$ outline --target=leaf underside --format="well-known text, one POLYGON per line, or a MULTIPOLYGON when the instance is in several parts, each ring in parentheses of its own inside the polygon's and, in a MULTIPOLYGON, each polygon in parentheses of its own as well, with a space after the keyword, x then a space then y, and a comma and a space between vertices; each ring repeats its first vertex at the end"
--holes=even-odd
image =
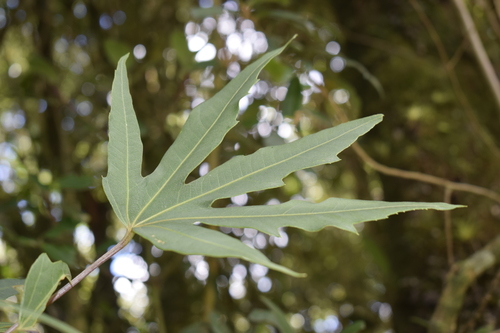
POLYGON ((266 64, 283 50, 285 46, 268 53, 249 66, 212 98, 193 109, 178 138, 167 151, 156 169, 146 177, 141 175, 142 155, 143 151, 138 122, 133 109, 125 66, 126 56, 120 58, 112 88, 112 100, 109 124, 108 175, 103 178, 103 188, 117 216, 126 227, 150 241, 159 248, 185 254, 198 254, 219 257, 236 257, 251 261, 294 276, 302 275, 270 261, 260 252, 225 234, 192 223, 199 222, 210 225, 240 228, 247 227, 278 236, 280 227, 290 226, 310 231, 316 231, 328 226, 333 226, 356 233, 353 224, 385 218, 391 214, 418 209, 450 210, 457 206, 440 203, 395 203, 331 198, 318 204, 301 201, 292 201, 278 205, 222 208, 211 208, 212 203, 216 200, 255 191, 259 191, 284 185, 283 178, 295 171, 338 161, 337 155, 383 119, 381 114, 356 120, 312 134, 288 144, 263 148, 250 155, 235 157, 189 184, 185 184, 186 178, 222 141, 226 133, 237 124, 238 103, 258 80, 257 76, 266 64))
POLYGON ((33 327, 44 310, 49 299, 55 290, 59 282, 65 278, 70 279, 71 275, 68 266, 61 261, 55 262, 51 262, 47 255, 43 252, 37 259, 30 268, 24 286, 24 294, 20 305, 21 309, 19 315, 19 329, 28 328, 33 327))

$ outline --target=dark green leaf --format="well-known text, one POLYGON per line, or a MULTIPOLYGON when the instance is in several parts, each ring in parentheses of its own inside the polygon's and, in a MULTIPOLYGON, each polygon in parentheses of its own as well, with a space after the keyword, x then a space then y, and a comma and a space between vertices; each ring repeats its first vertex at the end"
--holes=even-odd
POLYGON ((231 333, 230 329, 229 328, 222 319, 222 317, 219 313, 215 312, 211 312, 209 316, 210 321, 210 325, 212 332, 213 333, 231 333))
POLYGON ((61 188, 78 189, 87 189, 93 185, 93 178, 89 176, 70 175, 59 178, 58 182, 61 188))
POLYGON ((302 101, 303 97, 301 92, 302 88, 299 79, 295 76, 290 82, 286 96, 284 100, 281 105, 281 109, 284 116, 293 117, 294 113, 302 107, 302 101))
POLYGON ((24 279, 1 279, 0 282, 0 300, 4 300, 8 298, 17 294, 18 294, 17 290, 11 287, 18 285, 24 285, 24 279))
POLYGON ((351 324, 341 331, 341 333, 356 333, 360 332, 366 328, 366 325, 364 321, 358 320, 360 321, 355 321, 355 322, 351 324))

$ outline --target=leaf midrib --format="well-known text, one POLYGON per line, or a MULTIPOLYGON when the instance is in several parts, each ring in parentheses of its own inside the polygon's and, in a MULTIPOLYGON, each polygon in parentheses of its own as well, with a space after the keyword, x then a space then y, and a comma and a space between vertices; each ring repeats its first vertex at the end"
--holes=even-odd
MULTIPOLYGON (((351 209, 339 210, 335 210, 316 212, 296 213, 292 214, 282 213, 277 214, 255 215, 250 215, 246 214, 242 215, 234 215, 206 216, 196 217, 198 216, 190 217, 181 217, 165 219, 143 224, 139 227, 153 227, 157 223, 172 221, 184 220, 197 219, 209 219, 232 218, 261 218, 283 216, 291 217, 292 216, 306 216, 311 215, 339 213, 355 212, 373 210, 387 209, 398 208, 402 205, 395 205, 393 206, 376 207, 366 208, 351 209)), ((214 210, 221 209, 226 209, 224 208, 210 208, 214 210)), ((422 206, 419 204, 415 204, 416 207, 422 206)), ((404 206, 410 206, 406 202, 404 206)), ((266 205, 261 207, 267 207, 266 205)))
MULTIPOLYGON (((125 85, 125 81, 126 75, 121 74, 121 94, 120 99, 122 102, 123 111, 125 127, 126 127, 125 131, 126 143, 126 159, 127 163, 126 172, 126 186, 127 190, 126 203, 126 214, 127 224, 130 225, 129 207, 130 197, 130 169, 131 165, 129 157, 130 156, 129 151, 130 144, 128 120, 127 117, 127 113, 125 103, 125 93, 124 89, 125 85)), ((122 65, 125 66, 125 64, 122 65)))
MULTIPOLYGON (((202 137, 181 162, 176 169, 172 172, 170 176, 164 183, 161 187, 154 195, 144 206, 138 214, 132 223, 132 227, 136 227, 140 225, 142 221, 140 222, 136 223, 137 221, 144 212, 152 203, 174 176, 178 171, 181 167, 188 159, 216 124, 220 118, 224 113, 237 94, 241 91, 242 87, 251 79, 255 72, 260 71, 259 67, 258 65, 244 81, 240 86, 240 88, 234 93, 230 99, 222 109, 222 110, 217 117, 212 123, 208 130, 204 133, 202 137)), ((128 201, 127 203, 127 213, 128 211, 128 201)), ((149 218, 145 220, 142 220, 146 222, 149 218)))
POLYGON ((142 221, 136 224, 135 227, 144 226, 144 223, 154 218, 159 215, 169 211, 175 208, 202 197, 214 192, 220 189, 228 186, 243 179, 276 166, 285 162, 293 158, 297 157, 321 146, 329 143, 365 125, 369 122, 366 122, 341 134, 333 138, 315 146, 303 151, 288 158, 275 163, 268 166, 245 175, 230 182, 194 197, 180 203, 174 205, 153 215, 142 221))
MULTIPOLYGON (((31 319, 41 306, 43 306, 43 299, 32 311, 32 313, 28 314, 24 321, 25 322, 20 323, 20 327, 24 327, 24 323, 25 324, 31 320, 31 319)), ((41 276, 42 275, 41 272, 45 270, 40 269, 37 275, 36 281, 33 286, 37 286, 41 276)), ((31 305, 33 298, 35 294, 34 289, 33 292, 31 294, 29 301, 27 301, 26 307, 28 307, 28 305, 31 305)))

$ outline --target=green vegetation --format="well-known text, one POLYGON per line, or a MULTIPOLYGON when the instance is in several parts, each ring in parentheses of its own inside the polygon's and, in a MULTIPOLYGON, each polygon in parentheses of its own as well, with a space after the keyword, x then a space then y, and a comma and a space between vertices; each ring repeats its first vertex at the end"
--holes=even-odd
POLYGON ((431 332, 492 332, 499 327, 495 308, 499 278, 493 269, 500 260, 498 172, 498 79, 495 72, 500 23, 494 2, 482 1, 467 9, 461 0, 453 0, 452 5, 411 1, 400 3, 264 1, 234 2, 190 1, 106 3, 7 0, 0 9, 0 235, 0 331, 91 332, 431 332), (423 209, 374 223, 362 224, 401 212, 423 209), (469 209, 449 210, 463 204, 469 209))

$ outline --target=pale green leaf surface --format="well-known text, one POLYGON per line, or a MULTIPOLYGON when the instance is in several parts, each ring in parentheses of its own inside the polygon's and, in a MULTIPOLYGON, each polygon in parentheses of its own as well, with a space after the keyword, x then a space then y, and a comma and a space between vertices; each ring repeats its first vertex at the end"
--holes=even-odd
POLYGON ((458 206, 442 203, 412 202, 391 202, 333 198, 329 198, 320 203, 312 203, 305 201, 293 200, 277 205, 235 207, 217 208, 199 208, 187 209, 181 216, 174 213, 172 217, 153 225, 160 226, 167 226, 171 223, 180 222, 190 223, 199 222, 209 225, 242 228, 253 228, 268 234, 279 236, 279 227, 293 227, 309 231, 318 231, 328 226, 332 226, 356 233, 354 224, 384 219, 391 215, 409 211, 425 209, 446 210, 453 209, 458 206))
POLYGON ((46 254, 42 253, 33 264, 30 269, 26 278, 24 288, 24 295, 21 302, 21 308, 19 316, 19 328, 31 328, 37 321, 39 316, 45 309, 47 302, 61 280, 65 278, 71 279, 71 275, 67 264, 60 261, 52 263, 46 254))
POLYGON ((4 300, 8 298, 17 294, 19 292, 12 287, 18 285, 23 285, 24 283, 24 279, 1 279, 0 282, 0 300, 4 300))
POLYGON ((103 186, 113 208, 118 217, 128 227, 131 223, 130 211, 136 211, 140 209, 137 195, 141 184, 143 180, 141 173, 143 147, 141 142, 139 126, 133 108, 131 96, 129 92, 129 84, 126 72, 126 62, 128 54, 120 59, 113 83, 112 90, 112 96, 109 124, 108 163, 108 172, 107 176, 103 178, 103 186))
POLYGON ((337 154, 349 146, 361 135, 367 132, 376 124, 382 120, 381 114, 346 123, 305 137, 285 145, 262 148, 253 154, 246 156, 237 156, 213 170, 206 175, 182 187, 176 191, 177 195, 167 201, 167 208, 163 209, 138 223, 137 226, 148 225, 165 220, 177 215, 174 211, 181 210, 180 214, 190 213, 201 208, 208 207, 217 199, 231 197, 245 193, 277 187, 284 185, 282 179, 292 172, 298 170, 328 163, 339 161, 337 154), (187 208, 186 204, 191 204, 187 208))
POLYGON ((104 189, 119 219, 130 229, 153 242, 159 248, 186 254, 198 254, 219 257, 239 257, 293 275, 298 275, 288 269, 273 263, 258 251, 247 246, 235 239, 216 231, 191 225, 197 221, 218 226, 254 228, 270 234, 278 235, 278 227, 291 226, 312 231, 331 226, 355 232, 353 224, 383 218, 395 213, 417 209, 451 209, 456 206, 441 204, 415 203, 391 203, 336 199, 329 199, 319 204, 294 201, 275 206, 265 206, 211 209, 211 204, 216 200, 254 191, 282 186, 284 177, 297 170, 338 161, 337 154, 352 144, 359 136, 364 134, 382 119, 381 114, 360 119, 319 132, 288 144, 260 149, 254 154, 236 157, 189 184, 185 184, 186 177, 220 144, 224 136, 237 123, 238 103, 256 81, 259 73, 267 63, 282 51, 284 47, 268 53, 246 68, 222 90, 211 99, 201 104, 192 111, 178 138, 168 150, 153 173, 146 177, 141 176, 142 150, 139 128, 135 115, 129 90, 124 57, 119 61, 113 86, 108 149, 109 171, 103 182, 104 189))
MULTIPOLYGON (((59 332, 66 333, 81 333, 80 331, 65 323, 59 320, 43 313, 38 315, 39 316, 37 321, 58 330, 59 332)), ((22 308, 18 305, 10 302, 0 300, 0 309, 11 310, 16 312, 20 312, 22 308)), ((0 323, 0 332, 4 332, 14 324, 11 323, 0 323)), ((32 311, 25 309, 24 310, 25 313, 32 313, 32 311)))
POLYGON ((273 263, 263 254, 259 251, 249 247, 237 239, 217 231, 185 223, 171 223, 163 225, 154 225, 146 227, 140 227, 133 229, 136 233, 149 240, 157 247, 163 250, 169 250, 186 255, 191 254, 207 255, 213 257, 235 257, 244 259, 296 277, 305 276, 289 269, 273 263))
POLYGON ((139 224, 144 220, 177 203, 179 199, 171 194, 179 191, 185 186, 184 181, 191 171, 204 161, 207 156, 221 143, 226 133, 237 124, 236 118, 239 110, 238 104, 240 99, 246 96, 251 87, 258 81, 257 77, 261 70, 272 58, 281 53, 284 47, 268 53, 252 64, 247 67, 234 79, 212 98, 196 107, 191 113, 179 136, 165 154, 155 171, 146 178, 147 191, 144 195, 143 207, 138 213, 133 222, 134 226, 139 224))

